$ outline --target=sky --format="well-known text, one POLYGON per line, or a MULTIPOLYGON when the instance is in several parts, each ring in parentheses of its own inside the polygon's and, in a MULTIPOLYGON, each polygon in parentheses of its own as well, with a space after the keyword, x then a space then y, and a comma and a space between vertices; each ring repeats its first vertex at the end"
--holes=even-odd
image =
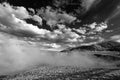
POLYGON ((22 7, 18 7, 14 8, 14 6, 12 6, 6 3, 4 3, 0 5, 1 9, 0 8, 1 13, 0 15, 1 29, 2 31, 6 31, 6 32, 21 36, 22 35, 23 37, 27 35, 27 36, 29 35, 37 37, 40 37, 52 40, 56 40, 60 39, 65 41, 66 42, 78 42, 82 40, 83 39, 82 36, 87 37, 84 35, 97 35, 97 33, 101 33, 103 30, 107 28, 107 24, 106 23, 102 23, 98 24, 94 22, 94 23, 88 25, 84 25, 87 27, 83 28, 81 27, 78 29, 70 28, 65 25, 66 23, 69 24, 74 21, 78 19, 77 18, 71 15, 66 13, 66 12, 59 13, 59 12, 54 10, 49 6, 44 9, 40 9, 39 11, 39 15, 33 14, 35 15, 30 15, 26 8, 22 7), (59 28, 57 29, 52 31, 45 29, 42 28, 43 23, 43 19, 46 20, 46 25, 47 23, 48 27, 53 28, 56 26, 59 28), (33 25, 32 23, 28 23, 24 20, 26 19, 32 19, 32 20, 37 22, 39 24, 37 25, 33 25), (87 28, 90 31, 88 32, 87 33, 87 28), (42 17, 38 16, 40 15, 44 16, 42 17), (41 26, 41 28, 38 27, 41 26), (82 35, 79 35, 80 34, 82 35))

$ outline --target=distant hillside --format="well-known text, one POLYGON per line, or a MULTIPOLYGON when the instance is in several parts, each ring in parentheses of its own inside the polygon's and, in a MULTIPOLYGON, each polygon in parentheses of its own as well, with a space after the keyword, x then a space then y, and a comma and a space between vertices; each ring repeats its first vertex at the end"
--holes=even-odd
POLYGON ((88 46, 85 45, 72 48, 67 49, 60 52, 72 51, 75 50, 88 51, 115 51, 120 52, 120 43, 112 41, 105 41, 107 42, 96 43, 98 44, 86 45, 88 46))

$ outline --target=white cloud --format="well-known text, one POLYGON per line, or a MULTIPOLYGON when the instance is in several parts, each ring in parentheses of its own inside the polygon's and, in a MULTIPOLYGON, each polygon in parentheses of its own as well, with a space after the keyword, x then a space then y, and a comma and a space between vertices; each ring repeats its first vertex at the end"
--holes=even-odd
POLYGON ((92 7, 96 7, 97 4, 100 3, 101 0, 82 0, 82 5, 86 10, 87 11, 91 9, 92 7))
POLYGON ((82 0, 82 6, 86 8, 87 11, 92 5, 95 1, 96 0, 82 0))
POLYGON ((90 28, 92 29, 90 30, 94 30, 96 32, 100 32, 108 28, 108 25, 106 23, 102 23, 98 24, 95 22, 94 23, 87 25, 86 26, 90 28))
POLYGON ((95 22, 87 26, 90 27, 92 29, 96 28, 97 23, 95 22))
POLYGON ((98 24, 95 30, 97 31, 101 31, 99 32, 103 31, 103 30, 108 28, 107 24, 103 23, 99 24, 98 24))
POLYGON ((55 26, 56 24, 61 22, 64 23, 64 22, 69 23, 74 22, 72 21, 76 20, 76 17, 74 17, 62 11, 62 13, 59 13, 56 9, 56 11, 51 8, 52 7, 47 6, 47 8, 45 9, 39 10, 38 13, 39 14, 43 16, 44 16, 44 18, 47 22, 47 24, 51 26, 55 26))
POLYGON ((38 22, 39 22, 40 25, 42 25, 42 18, 37 15, 33 15, 32 18, 34 20, 38 22))
POLYGON ((86 32, 86 28, 81 28, 77 29, 72 29, 81 34, 85 34, 86 32))
MULTIPOLYGON (((22 19, 31 17, 28 15, 28 13, 24 7, 17 7, 16 10, 12 8, 9 4, 5 3, 3 4, 5 5, 1 4, 0 5, 0 13, 1 11, 0 18, 0 24, 5 26, 7 27, 3 29, 5 30, 9 30, 8 29, 12 31, 16 30, 20 32, 20 31, 29 32, 36 34, 45 34, 46 32, 50 32, 48 31, 43 29, 39 29, 38 27, 31 24, 29 24, 22 20, 22 19)), ((36 15, 32 17, 33 19, 37 21, 42 25, 42 19, 36 15)))
POLYGON ((110 39, 114 41, 120 42, 120 35, 115 35, 110 38, 110 39))
POLYGON ((21 19, 25 18, 29 18, 29 14, 27 10, 25 9, 27 8, 21 7, 15 7, 14 5, 14 7, 8 4, 8 3, 4 3, 0 5, 0 7, 1 7, 8 12, 15 15, 16 17, 21 19))
MULTIPOLYGON (((4 5, 6 6, 0 5, 0 13, 1 11, 0 18, 0 22, 1 26, 5 26, 7 26, 3 28, 3 27, 0 28, 1 29, 5 31, 11 32, 15 34, 36 34, 36 36, 43 37, 45 38, 54 40, 59 39, 64 39, 66 40, 68 38, 72 38, 72 39, 77 37, 79 36, 70 30, 72 29, 66 29, 66 26, 64 25, 59 25, 60 30, 54 31, 52 32, 45 29, 39 29, 38 26, 35 26, 31 24, 26 23, 25 21, 21 19, 21 16, 24 14, 26 14, 26 12, 25 8, 21 7, 22 8, 17 8, 15 11, 10 5, 6 4, 4 5), (16 14, 19 12, 20 12, 18 16, 18 14, 16 14), (23 13, 20 13, 22 12, 23 10, 23 13)), ((31 16, 29 17, 36 21, 38 21, 42 26, 42 20, 39 16, 35 15, 33 16, 31 16)), ((52 16, 49 17, 53 18, 56 16, 53 17, 53 13, 51 13, 52 16)), ((68 17, 69 19, 69 16, 68 17)))

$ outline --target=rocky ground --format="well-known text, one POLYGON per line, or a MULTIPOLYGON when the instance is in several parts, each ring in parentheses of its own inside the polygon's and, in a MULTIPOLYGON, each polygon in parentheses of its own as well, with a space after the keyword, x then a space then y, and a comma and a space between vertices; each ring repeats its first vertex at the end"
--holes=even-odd
POLYGON ((34 68, 30 70, 14 74, 10 75, 12 74, 8 75, 1 75, 0 78, 2 80, 118 80, 120 77, 120 69, 118 68, 107 69, 101 68, 95 69, 91 69, 80 71, 82 70, 78 67, 66 66, 68 67, 62 66, 51 66, 45 65, 43 66, 39 66, 38 68, 34 68))
MULTIPOLYGON (((112 52, 110 53, 107 52, 105 57, 104 55, 104 57, 102 56, 105 52, 103 53, 102 51, 103 54, 100 53, 100 54, 97 52, 100 56, 97 56, 97 58, 103 59, 107 61, 108 62, 110 62, 113 66, 109 65, 111 66, 103 67, 98 67, 99 65, 96 64, 92 67, 87 67, 87 68, 79 66, 72 66, 74 65, 66 66, 68 65, 61 66, 49 65, 45 64, 41 65, 37 65, 29 69, 22 71, 9 74, 5 75, 0 75, 0 80, 119 80, 120 76, 120 68, 119 59, 116 60, 114 59, 113 58, 112 52), (111 54, 110 58, 109 56, 111 54), (97 67, 95 67, 96 65, 97 67)), ((119 57, 116 53, 116 55, 114 55, 114 58, 118 58, 119 57)), ((96 52, 92 53, 95 54, 95 53, 96 52)))

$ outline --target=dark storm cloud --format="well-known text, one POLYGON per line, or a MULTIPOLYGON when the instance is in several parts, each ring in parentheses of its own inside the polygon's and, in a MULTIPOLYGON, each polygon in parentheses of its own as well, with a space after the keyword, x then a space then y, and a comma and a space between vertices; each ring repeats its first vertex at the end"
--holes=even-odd
MULTIPOLYGON (((100 23, 98 22, 103 22, 109 19, 110 17, 115 15, 115 12, 114 12, 117 8, 120 2, 120 0, 102 0, 98 1, 98 4, 97 1, 91 0, 93 1, 94 1, 90 8, 89 9, 85 14, 82 15, 84 16, 77 17, 82 20, 82 23, 80 24, 86 24, 95 22, 100 23)), ((89 2, 90 0, 85 0, 89 2)))

